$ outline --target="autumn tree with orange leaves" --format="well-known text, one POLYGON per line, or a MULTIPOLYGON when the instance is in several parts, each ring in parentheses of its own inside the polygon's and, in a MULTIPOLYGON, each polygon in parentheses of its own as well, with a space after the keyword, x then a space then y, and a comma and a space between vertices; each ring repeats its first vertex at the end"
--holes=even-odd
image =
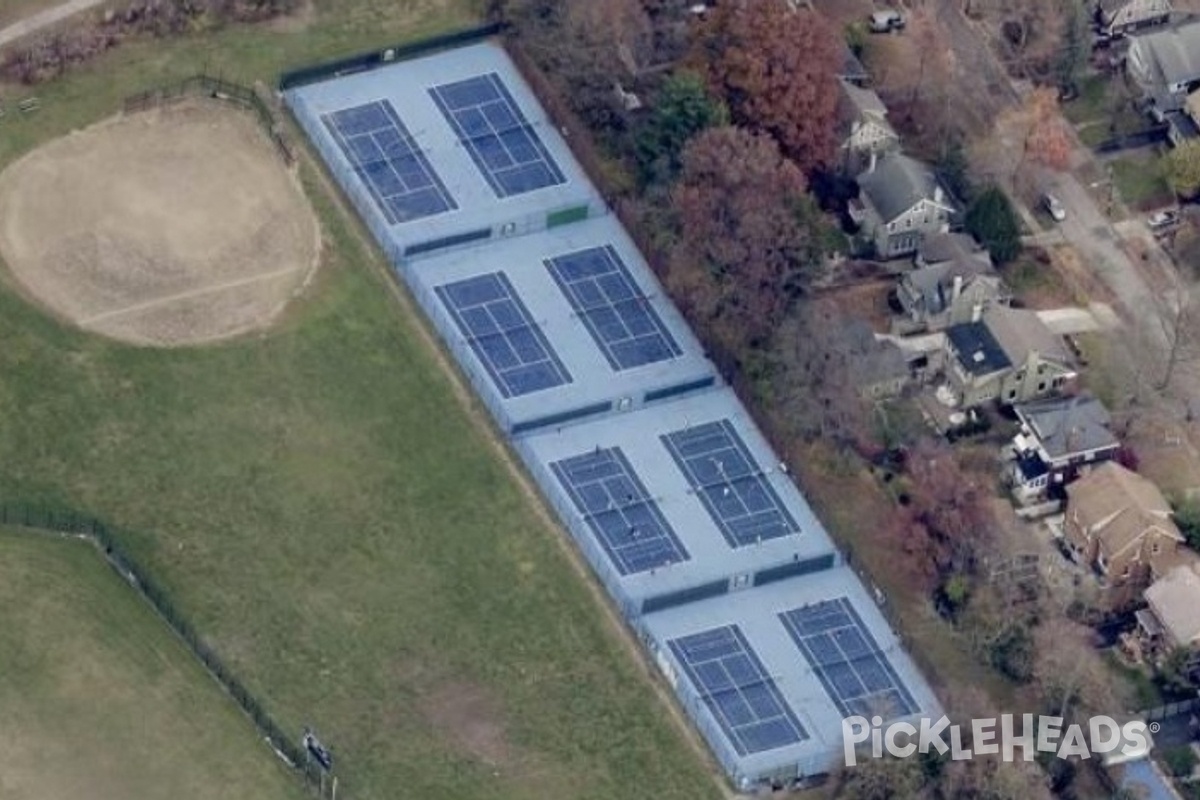
POLYGON ((793 10, 785 0, 757 0, 753 2, 721 0, 698 30, 690 59, 705 76, 714 92, 725 100, 736 123, 772 134, 784 152, 806 175, 831 162, 836 152, 835 113, 838 96, 837 78, 839 35, 818 12, 804 9, 793 10))

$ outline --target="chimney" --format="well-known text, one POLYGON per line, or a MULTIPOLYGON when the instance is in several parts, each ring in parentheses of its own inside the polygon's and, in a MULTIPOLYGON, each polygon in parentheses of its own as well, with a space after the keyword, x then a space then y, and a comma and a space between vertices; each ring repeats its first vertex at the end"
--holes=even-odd
POLYGON ((951 302, 957 302, 961 294, 963 286, 963 276, 961 274, 953 276, 953 286, 951 302))
POLYGON ((971 321, 976 323, 980 322, 982 315, 983 307, 980 303, 975 303, 972 309, 972 314, 971 321))
POLYGON ((933 196, 934 202, 940 204, 944 202, 944 192, 942 186, 939 184, 935 184, 933 196))
POLYGON ((868 165, 867 172, 870 173, 874 172, 877 164, 877 152, 873 149, 871 149, 869 155, 869 161, 868 165))

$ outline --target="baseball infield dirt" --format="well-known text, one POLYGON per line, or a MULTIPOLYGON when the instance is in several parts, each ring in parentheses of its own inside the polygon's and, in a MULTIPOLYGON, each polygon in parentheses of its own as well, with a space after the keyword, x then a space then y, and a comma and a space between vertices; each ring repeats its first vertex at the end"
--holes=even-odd
POLYGON ((136 344, 166 346, 207 342, 266 327, 307 282, 319 260, 320 240, 318 221, 301 187, 253 116, 219 101, 192 99, 167 107, 114 118, 39 148, 0 172, 0 254, 22 291, 55 313, 86 330, 136 344))

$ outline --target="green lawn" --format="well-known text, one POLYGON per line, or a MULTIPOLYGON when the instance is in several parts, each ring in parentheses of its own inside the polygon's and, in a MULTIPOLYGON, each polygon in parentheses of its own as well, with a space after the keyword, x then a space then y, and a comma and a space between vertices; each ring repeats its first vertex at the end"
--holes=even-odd
MULTIPOLYGON (((7 289, 0 291, 0 498, 61 503, 95 514, 132 531, 125 545, 173 594, 181 609, 287 730, 313 724, 337 753, 344 797, 467 800, 471 798, 704 798, 718 795, 709 768, 688 745, 553 529, 522 489, 480 413, 454 387, 410 308, 397 303, 344 217, 306 175, 329 247, 316 284, 274 333, 214 347, 165 351, 124 347, 65 329, 7 289)), ((37 90, 44 108, 30 118, 5 120, 0 165, 43 141, 108 115, 132 92, 206 66, 233 79, 271 81, 280 68, 446 29, 471 18, 461 4, 383 0, 323 0, 316 19, 301 33, 238 29, 176 41, 126 45, 97 64, 37 90)))
POLYGON ((80 541, 0 530, 0 728, 4 733, 4 746, 0 748, 0 796, 14 800, 55 800, 72 796, 100 800, 212 799, 228 797, 230 787, 237 787, 239 796, 262 800, 299 800, 306 796, 300 785, 257 736, 253 727, 164 624, 103 561, 95 549, 80 541))
POLYGON ((1114 88, 1112 80, 1107 76, 1099 74, 1085 76, 1079 83, 1079 94, 1075 99, 1062 104, 1063 115, 1074 125, 1105 119, 1106 120, 1110 112, 1112 92, 1119 90, 1114 88))
POLYGON ((1145 154, 1140 153, 1115 159, 1110 162, 1113 178, 1120 198, 1125 205, 1134 210, 1146 210, 1156 208, 1172 202, 1174 195, 1167 181, 1163 159, 1157 153, 1145 154))

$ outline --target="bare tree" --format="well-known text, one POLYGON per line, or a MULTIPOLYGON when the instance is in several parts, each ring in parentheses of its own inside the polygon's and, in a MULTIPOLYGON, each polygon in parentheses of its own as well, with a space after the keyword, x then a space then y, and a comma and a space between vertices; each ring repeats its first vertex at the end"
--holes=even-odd
POLYGON ((1041 689, 1044 700, 1055 715, 1066 718, 1077 710, 1084 715, 1091 713, 1112 713, 1123 710, 1125 699, 1117 689, 1111 672, 1091 643, 1091 629, 1060 616, 1053 616, 1042 622, 1034 632, 1035 652, 1034 675, 1041 689))

